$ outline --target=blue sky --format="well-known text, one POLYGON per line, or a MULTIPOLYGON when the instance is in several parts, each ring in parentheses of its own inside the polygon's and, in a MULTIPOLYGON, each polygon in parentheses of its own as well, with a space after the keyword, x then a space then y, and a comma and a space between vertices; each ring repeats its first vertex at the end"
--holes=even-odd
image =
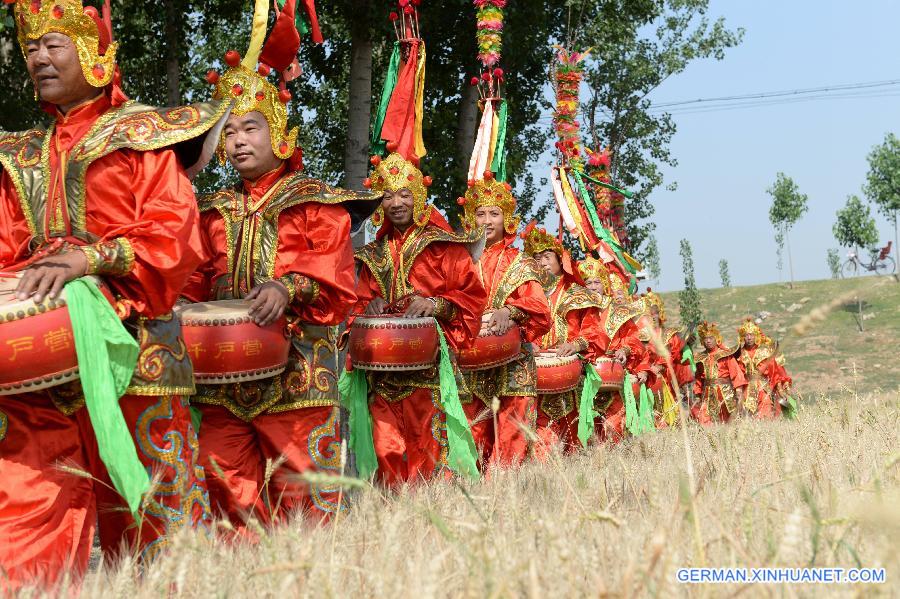
MULTIPOLYGON (((746 285, 778 281, 774 235, 767 213, 772 200, 766 192, 780 170, 792 177, 809 199, 809 211, 790 233, 796 279, 827 278, 826 250, 837 246, 831 231, 836 212, 845 202, 848 194, 860 194, 867 170, 866 154, 890 131, 900 134, 900 86, 895 86, 885 98, 829 99, 675 116, 678 129, 670 148, 680 164, 665 170, 666 182, 678 181, 674 193, 661 187, 652 194, 662 266, 661 290, 675 290, 684 286, 678 241, 687 236, 693 245, 697 282, 700 287, 720 286, 718 263, 724 257, 729 263, 733 285, 746 285)), ((665 82, 651 97, 656 103, 853 83, 900 79, 900 2, 889 0, 842 2, 830 0, 711 0, 711 17, 724 16, 729 26, 746 28, 744 42, 719 62, 712 60, 692 63, 684 73, 665 82)), ((876 216, 882 239, 893 238, 892 226, 880 215, 876 216)))

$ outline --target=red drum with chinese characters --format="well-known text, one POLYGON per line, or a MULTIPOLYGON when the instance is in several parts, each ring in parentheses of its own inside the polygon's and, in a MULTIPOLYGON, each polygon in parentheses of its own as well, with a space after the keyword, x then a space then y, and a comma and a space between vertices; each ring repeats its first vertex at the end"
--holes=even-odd
POLYGON ((266 327, 257 326, 248 314, 250 302, 245 300, 221 300, 193 304, 177 307, 176 311, 181 321, 184 340, 193 365, 196 383, 205 384, 222 384, 270 378, 283 372, 287 364, 290 345, 286 332, 286 319, 282 317, 266 327))
POLYGON ((594 366, 596 371, 601 378, 602 382, 599 389, 601 391, 621 391, 623 386, 625 371, 623 365, 615 359, 606 357, 601 357, 595 362, 594 366))
MULTIPOLYGON (((9 395, 52 387, 78 378, 78 364, 72 326, 66 301, 66 293, 64 289, 58 298, 53 300, 46 298, 40 303, 35 303, 32 298, 20 301, 15 298, 14 291, 21 275, 0 273, 0 395, 9 395)), ((92 281, 99 284, 98 280, 92 277, 92 281)))
POLYGON ((535 357, 537 368, 537 394, 550 394, 561 393, 573 390, 577 387, 580 381, 582 372, 582 366, 580 358, 576 355, 561 357, 551 353, 538 353, 535 357))
POLYGON ((521 333, 519 327, 515 325, 504 334, 498 335, 490 332, 486 327, 491 315, 487 314, 483 317, 481 331, 471 347, 460 352, 458 358, 459 367, 464 370, 483 370, 501 366, 514 361, 519 355, 521 351, 521 333))
POLYGON ((356 316, 350 328, 349 343, 349 353, 353 367, 365 370, 388 371, 405 371, 426 369, 434 365, 439 351, 438 335, 434 318, 409 318, 382 316, 356 316))

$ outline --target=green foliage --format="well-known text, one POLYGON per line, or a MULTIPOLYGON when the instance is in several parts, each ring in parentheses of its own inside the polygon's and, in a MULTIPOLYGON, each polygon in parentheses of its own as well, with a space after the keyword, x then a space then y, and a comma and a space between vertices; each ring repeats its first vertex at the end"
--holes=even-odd
POLYGON ((660 258, 657 241, 654 235, 650 234, 648 238, 643 256, 643 264, 654 283, 658 285, 661 274, 660 258))
POLYGON ((841 262, 839 252, 836 248, 829 248, 827 251, 827 261, 832 280, 833 279, 839 279, 841 275, 841 262))
POLYGON ((682 259, 684 278, 684 287, 679 293, 679 301, 680 317, 682 324, 685 328, 693 328, 703 320, 701 305, 701 296, 696 286, 691 244, 687 239, 681 239, 680 244, 680 254, 682 259))
POLYGON ((883 144, 874 147, 868 156, 869 166, 864 192, 867 198, 877 206, 879 211, 892 222, 896 221, 898 212, 900 208, 900 140, 892 132, 885 136, 883 144))
POLYGON ((684 71, 692 61, 709 58, 722 60, 727 49, 737 46, 743 38, 743 29, 729 30, 722 18, 712 21, 706 16, 710 0, 572 0, 570 18, 580 14, 580 35, 575 35, 575 44, 580 48, 593 47, 591 57, 587 62, 585 80, 590 91, 584 108, 586 126, 585 141, 594 148, 609 147, 612 153, 611 175, 614 182, 635 192, 635 197, 625 202, 625 214, 632 254, 646 258, 643 248, 654 228, 652 223, 641 222, 655 214, 649 198, 652 191, 663 184, 662 165, 678 166, 668 147, 677 128, 669 113, 654 111, 648 96, 665 80, 684 71))
POLYGON ((728 261, 725 259, 721 259, 719 262, 719 272, 722 285, 723 288, 727 288, 731 287, 731 283, 729 271, 728 261))
POLYGON ((808 196, 799 192, 799 188, 794 181, 783 173, 779 172, 773 185, 766 191, 774 199, 769 212, 770 221, 776 229, 787 231, 808 211, 808 196))
POLYGON ((853 248, 865 248, 874 245, 878 242, 878 233, 875 220, 871 215, 869 206, 863 204, 859 197, 855 195, 850 195, 845 206, 837 212, 837 219, 833 227, 833 231, 835 238, 841 246, 853 248))

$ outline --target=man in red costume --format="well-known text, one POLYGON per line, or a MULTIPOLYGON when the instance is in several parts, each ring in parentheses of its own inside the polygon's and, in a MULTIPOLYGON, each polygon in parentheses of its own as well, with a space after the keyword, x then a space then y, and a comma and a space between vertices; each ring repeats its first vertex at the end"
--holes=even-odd
POLYGON ((520 327, 524 341, 522 353, 515 361, 495 368, 463 372, 471 398, 464 406, 476 445, 481 448, 483 462, 504 465, 521 463, 527 455, 528 443, 522 426, 533 423, 536 392, 536 370, 531 343, 537 343, 549 331, 550 321, 549 307, 541 283, 545 277, 534 259, 513 247, 519 220, 515 213, 516 202, 507 183, 497 181, 491 172, 486 172, 483 180, 473 181, 461 203, 464 208, 463 223, 468 232, 480 227, 485 229, 487 248, 476 264, 478 275, 488 295, 482 327, 491 333, 502 335, 513 327, 520 327))
POLYGON ((770 419, 781 415, 782 411, 781 399, 787 395, 786 390, 791 386, 792 380, 783 366, 784 360, 777 343, 764 334, 752 318, 748 317, 738 329, 738 334, 742 345, 738 360, 748 384, 745 389, 744 406, 747 411, 761 419, 770 419))
MULTIPOLYGON (((373 223, 379 227, 376 239, 357 251, 356 258, 360 264, 355 313, 374 315, 394 314, 407 318, 434 317, 440 324, 452 349, 458 351, 468 346, 480 330, 482 312, 486 302, 486 293, 479 279, 469 248, 484 247, 480 234, 456 235, 439 212, 426 202, 426 186, 431 180, 423 176, 416 163, 392 152, 387 158, 372 157, 375 170, 367 182, 373 190, 384 193, 382 204, 373 217, 373 223)), ((446 468, 448 447, 445 411, 441 396, 438 370, 436 366, 424 370, 401 372, 370 372, 368 378, 374 447, 380 479, 388 485, 430 477, 446 468)), ((454 364, 460 395, 464 395, 464 385, 458 369, 454 364)))
MULTIPOLYGON (((550 330, 541 340, 541 349, 562 358, 577 355, 586 360, 592 361, 605 353, 609 341, 603 338, 600 325, 600 312, 602 308, 599 297, 585 288, 568 252, 557 239, 531 222, 523 234, 525 252, 536 259, 544 270, 546 275, 544 291, 548 299, 550 310, 550 330)), ((575 451, 580 445, 577 435, 578 412, 578 391, 574 390, 558 394, 542 394, 538 396, 536 428, 540 441, 534 455, 542 459, 553 446, 560 445, 565 452, 575 451)))
POLYGON ((693 383, 694 375, 688 356, 683 357, 687 346, 680 331, 665 326, 666 319, 664 302, 660 296, 648 288, 646 294, 642 297, 647 313, 640 319, 641 329, 641 337, 649 353, 652 364, 648 386, 654 394, 657 413, 657 425, 661 427, 676 424, 678 415, 677 394, 672 382, 669 366, 670 361, 676 382, 684 397, 688 396, 687 389, 693 383), (652 335, 665 346, 665 352, 657 351, 652 335))
MULTIPOLYGON (((641 340, 636 321, 643 309, 643 303, 630 301, 624 277, 617 274, 598 259, 588 257, 579 264, 579 273, 589 286, 601 290, 599 299, 602 309, 598 334, 602 340, 605 350, 601 356, 619 361, 632 376, 635 382, 634 387, 639 393, 640 385, 646 383, 651 375, 651 361, 650 354, 641 340)), ((624 437, 626 426, 626 410, 622 391, 598 393, 595 402, 595 409, 601 416, 597 418, 600 425, 599 440, 619 441, 624 437)))
POLYGON ((717 422, 728 422, 740 409, 738 402, 744 398, 747 381, 735 357, 737 350, 724 346, 716 323, 704 322, 698 326, 698 334, 704 345, 704 349, 697 362, 698 369, 696 373, 695 390, 698 400, 692 411, 693 417, 705 427, 717 422))
MULTIPOLYGON (((319 518, 338 509, 338 489, 303 482, 298 474, 308 471, 341 472, 335 325, 343 321, 356 301, 350 211, 359 225, 377 207, 380 197, 332 188, 301 173, 301 149, 294 147, 298 129, 287 130, 287 97, 263 76, 273 64, 256 68, 257 55, 250 55, 220 76, 210 76, 216 83, 214 98, 230 97, 241 88, 222 134, 219 151, 241 175, 242 183, 200 199, 201 229, 207 259, 184 294, 194 301, 222 300, 244 298, 250 301, 249 313, 258 325, 267 326, 286 314, 291 343, 287 368, 277 377, 241 383, 201 386, 192 400, 202 414, 200 433, 201 460, 207 475, 213 509, 243 534, 248 517, 268 526, 301 509, 319 518), (267 463, 280 465, 267 475, 267 463)), ((296 55, 296 46, 283 50, 272 47, 273 35, 261 52, 269 58, 278 49, 288 58, 296 55)), ((253 20, 265 27, 265 14, 253 20)), ((225 58, 237 64, 235 52, 225 58)))
MULTIPOLYGON (((144 496, 140 527, 109 481, 79 381, 38 391, 0 397, 0 567, 0 594, 25 584, 51 585, 62 574, 78 576, 86 569, 98 519, 101 547, 109 553, 124 547, 148 559, 166 546, 168 536, 183 526, 208 525, 209 505, 187 398, 194 390, 192 370, 172 308, 181 289, 200 261, 196 201, 184 167, 195 159, 180 142, 201 137, 220 120, 229 105, 217 103, 160 110, 128 101, 119 87, 108 13, 102 19, 92 7, 83 9, 79 0, 21 1, 14 6, 19 42, 37 94, 54 121, 50 128, 0 134, 0 270, 22 272, 15 297, 39 302, 57 297, 65 283, 88 274, 100 277, 114 297, 116 311, 141 347, 131 381, 119 404, 141 463, 158 482, 154 493, 144 496), (60 463, 90 473, 91 479, 59 469, 60 463)), ((34 345, 48 341, 36 336, 34 345)))

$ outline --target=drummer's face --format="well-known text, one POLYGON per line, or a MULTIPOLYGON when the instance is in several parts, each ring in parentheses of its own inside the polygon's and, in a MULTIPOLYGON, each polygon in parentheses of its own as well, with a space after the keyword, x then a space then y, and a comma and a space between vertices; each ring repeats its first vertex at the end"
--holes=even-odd
POLYGON ((254 111, 241 116, 231 115, 224 128, 225 150, 230 162, 244 179, 253 181, 265 174, 278 168, 282 161, 274 153, 271 143, 270 131, 267 120, 260 112, 254 111))
POLYGON ((391 191, 385 190, 382 202, 382 207, 386 216, 395 227, 402 231, 406 230, 412 223, 413 217, 414 198, 412 192, 407 188, 402 188, 396 191, 391 191))
POLYGON ((586 282, 586 285, 588 289, 602 295, 604 292, 604 288, 603 281, 599 279, 593 279, 586 282))
POLYGON ((704 345, 707 350, 714 350, 717 346, 716 338, 710 334, 709 336, 704 337, 703 341, 704 345))
POLYGON ((502 239, 504 230, 504 215, 502 210, 496 206, 484 206, 477 209, 475 215, 475 220, 477 225, 485 227, 487 245, 491 245, 498 242, 502 239))
POLYGON ((559 276, 562 271, 561 265, 558 257, 554 251, 549 250, 537 254, 535 256, 540 264, 546 272, 554 276, 559 276))
POLYGON ((750 348, 756 346, 756 335, 753 333, 747 333, 744 337, 744 343, 746 347, 750 348))

